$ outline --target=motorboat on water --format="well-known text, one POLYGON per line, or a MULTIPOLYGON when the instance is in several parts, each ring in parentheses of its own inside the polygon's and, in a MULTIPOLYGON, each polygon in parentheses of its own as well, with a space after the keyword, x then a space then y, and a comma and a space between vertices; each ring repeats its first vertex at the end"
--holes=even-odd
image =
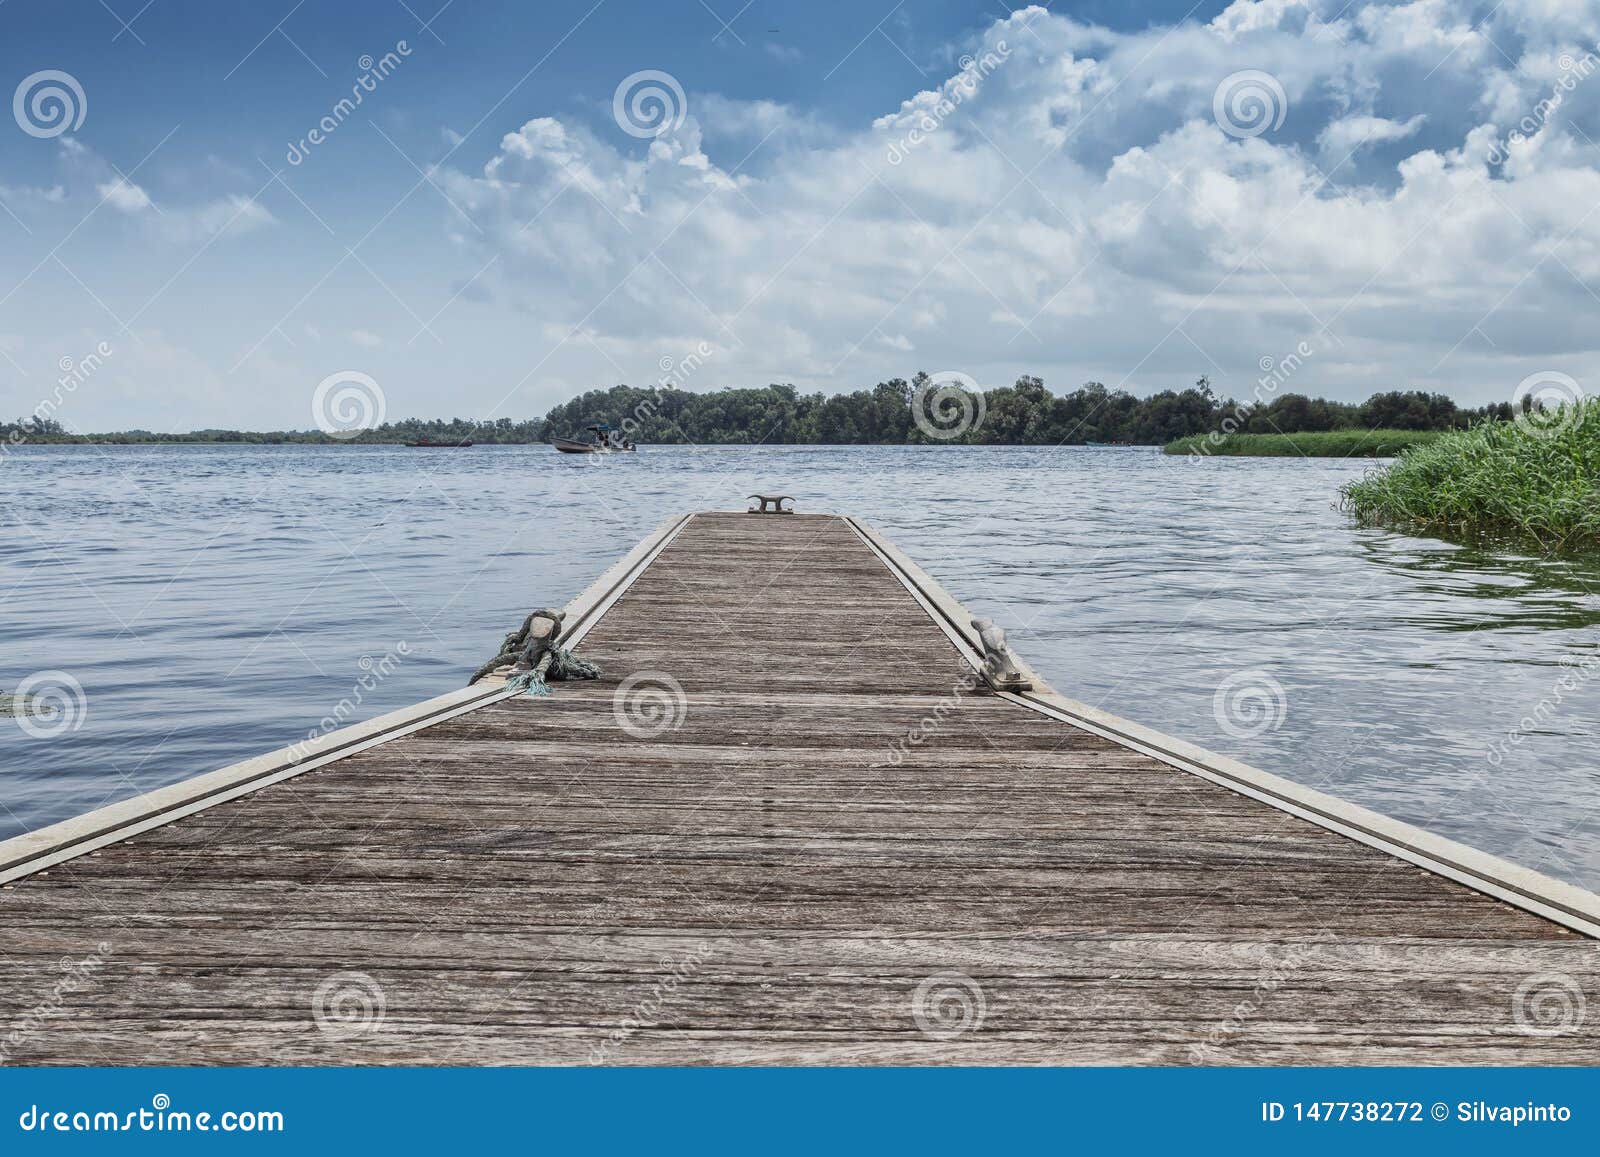
POLYGON ((588 441, 557 438, 552 441, 556 450, 563 453, 606 453, 635 452, 636 448, 634 443, 624 437, 620 431, 607 424, 589 425, 586 430, 591 436, 588 441))

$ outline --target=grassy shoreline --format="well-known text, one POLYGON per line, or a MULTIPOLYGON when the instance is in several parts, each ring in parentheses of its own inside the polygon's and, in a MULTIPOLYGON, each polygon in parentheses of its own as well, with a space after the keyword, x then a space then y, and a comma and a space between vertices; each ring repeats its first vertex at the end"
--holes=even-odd
POLYGON ((1452 431, 1401 456, 1397 461, 1341 489, 1344 508, 1362 522, 1455 537, 1515 539, 1551 552, 1600 551, 1600 398, 1513 422, 1486 422, 1463 431, 1452 431))
POLYGON ((1410 448, 1428 444, 1440 437, 1442 431, 1345 429, 1331 431, 1282 434, 1220 433, 1189 436, 1166 444, 1162 452, 1171 455, 1306 457, 1393 457, 1410 448))

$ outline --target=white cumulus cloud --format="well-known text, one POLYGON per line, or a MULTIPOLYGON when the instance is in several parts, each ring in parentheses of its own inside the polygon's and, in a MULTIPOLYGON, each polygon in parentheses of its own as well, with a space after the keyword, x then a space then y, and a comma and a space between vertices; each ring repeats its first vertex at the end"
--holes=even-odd
POLYGON ((151 207, 151 201, 147 193, 140 187, 120 176, 111 181, 102 183, 97 186, 97 191, 105 202, 118 211, 130 214, 139 213, 151 207))
POLYGON ((1332 154, 1336 160, 1364 146, 1406 139, 1417 132, 1425 119, 1424 114, 1418 114, 1405 120, 1398 120, 1367 115, 1350 116, 1329 123, 1318 136, 1318 141, 1325 153, 1332 154))
POLYGON ((536 116, 508 135, 480 171, 442 170, 440 183, 478 228, 460 242, 502 256, 479 288, 538 319, 527 382, 592 358, 594 381, 615 380, 614 366, 648 382, 657 359, 711 342, 718 385, 786 380, 832 390, 926 368, 959 368, 990 384, 1035 371, 1059 389, 1093 378, 1135 389, 1182 384, 1205 372, 1226 391, 1247 392, 1260 363, 1308 343, 1314 348, 1294 387, 1348 397, 1397 386, 1446 389, 1467 400, 1500 399, 1533 368, 1597 376, 1592 312, 1600 276, 1600 80, 1579 79, 1529 132, 1510 133, 1591 56, 1600 33, 1600 4, 1512 0, 1500 5, 1239 0, 1213 21, 1118 34, 1033 7, 999 20, 959 51, 963 66, 939 84, 855 125, 828 128, 784 106, 691 92, 681 129, 642 143, 604 123, 536 116), (1217 122, 1217 88, 1238 73, 1271 78, 1257 87, 1268 116, 1261 132, 1217 122))

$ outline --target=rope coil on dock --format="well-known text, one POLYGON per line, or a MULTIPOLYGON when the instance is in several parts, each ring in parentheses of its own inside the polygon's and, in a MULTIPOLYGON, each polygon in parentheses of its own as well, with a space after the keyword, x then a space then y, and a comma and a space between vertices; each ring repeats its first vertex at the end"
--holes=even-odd
POLYGON ((549 694, 546 680, 596 679, 603 673, 597 665, 574 655, 571 651, 556 646, 566 616, 564 611, 540 609, 532 612, 525 618, 520 628, 507 634, 497 655, 478 669, 469 681, 469 687, 502 667, 511 666, 513 670, 507 681, 507 689, 524 692, 531 697, 549 694))

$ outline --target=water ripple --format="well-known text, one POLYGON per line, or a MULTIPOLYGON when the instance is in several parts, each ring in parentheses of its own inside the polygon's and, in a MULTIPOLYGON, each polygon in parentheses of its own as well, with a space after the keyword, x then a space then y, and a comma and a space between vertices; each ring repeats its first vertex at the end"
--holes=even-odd
POLYGON ((1353 527, 1335 508, 1337 488, 1369 464, 1278 459, 1190 461, 1120 448, 646 448, 636 456, 595 461, 559 458, 546 447, 483 447, 422 456, 399 447, 20 447, 0 467, 0 687, 40 670, 71 670, 90 698, 82 729, 48 742, 0 731, 0 835, 27 829, 302 738, 341 702, 360 694, 351 719, 368 717, 454 688, 531 606, 563 602, 666 516, 690 509, 739 509, 752 491, 794 493, 802 510, 852 512, 871 520, 976 610, 996 617, 1030 661, 1066 694, 1589 887, 1600 885, 1600 718, 1600 615, 1600 568, 1353 527), (1283 692, 1282 716, 1244 739, 1217 717, 1217 689, 1239 675, 1270 678, 1283 692), (386 679, 364 689, 368 667, 403 644, 409 651, 386 679))

